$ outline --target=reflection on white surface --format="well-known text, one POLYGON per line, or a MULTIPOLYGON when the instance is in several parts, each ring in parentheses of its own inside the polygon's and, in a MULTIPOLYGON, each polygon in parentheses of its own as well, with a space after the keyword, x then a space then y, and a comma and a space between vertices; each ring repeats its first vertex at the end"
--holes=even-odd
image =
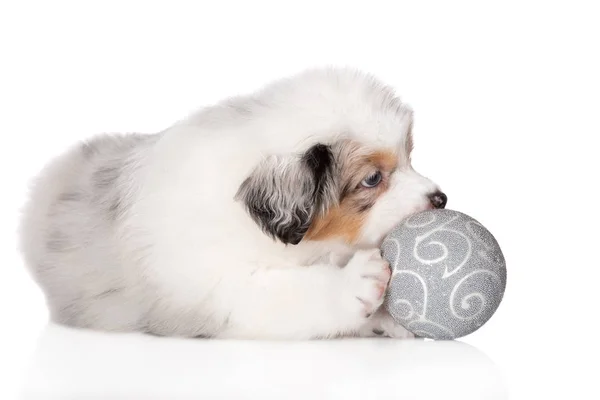
POLYGON ((438 342, 415 340, 363 339, 299 342, 229 341, 164 338, 133 334, 108 334, 70 329, 49 324, 41 337, 22 391, 24 399, 191 399, 319 399, 323 398, 396 399, 506 399, 507 395, 502 378, 493 362, 478 349, 460 342, 438 342))

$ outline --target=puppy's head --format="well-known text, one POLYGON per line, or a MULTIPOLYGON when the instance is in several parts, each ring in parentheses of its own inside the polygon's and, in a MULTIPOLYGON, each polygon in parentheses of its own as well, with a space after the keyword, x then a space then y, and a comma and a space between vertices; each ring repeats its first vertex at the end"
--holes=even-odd
POLYGON ((333 143, 317 143, 303 153, 287 156, 271 156, 262 161, 240 187, 237 196, 245 205, 250 215, 266 234, 287 244, 297 244, 303 240, 338 240, 357 247, 377 246, 388 232, 403 219, 413 213, 430 208, 444 208, 447 198, 433 182, 417 173, 410 164, 410 154, 412 147, 411 134, 408 130, 402 145, 395 147, 370 146, 351 139, 339 139, 333 143))
POLYGON ((261 162, 241 185, 236 198, 244 203, 249 214, 265 233, 286 244, 297 244, 303 241, 324 241, 337 240, 356 247, 377 247, 388 232, 402 220, 413 213, 431 208, 444 208, 447 198, 435 184, 415 171, 411 166, 412 136, 412 111, 398 100, 391 89, 364 75, 344 72, 306 75, 288 82, 287 86, 277 88, 279 102, 290 108, 297 124, 291 127, 288 136, 312 142, 298 152, 285 155, 268 157, 261 162), (301 128, 311 130, 303 134, 301 128))

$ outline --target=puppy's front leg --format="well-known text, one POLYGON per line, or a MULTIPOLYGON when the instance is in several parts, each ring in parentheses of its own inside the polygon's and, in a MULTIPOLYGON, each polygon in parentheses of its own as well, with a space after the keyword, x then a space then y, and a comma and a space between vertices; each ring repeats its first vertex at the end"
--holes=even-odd
POLYGON ((298 266, 281 268, 259 269, 248 279, 230 313, 227 324, 217 336, 223 338, 264 338, 299 339, 322 338, 355 334, 381 304, 390 275, 389 265, 380 257, 379 250, 358 251, 344 267, 329 265, 298 266))

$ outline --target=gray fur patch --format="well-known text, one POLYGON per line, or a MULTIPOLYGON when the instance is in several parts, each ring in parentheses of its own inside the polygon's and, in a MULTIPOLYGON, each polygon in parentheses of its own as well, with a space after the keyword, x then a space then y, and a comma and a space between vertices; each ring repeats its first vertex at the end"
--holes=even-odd
POLYGON ((97 298, 101 298, 106 297, 111 295, 116 294, 124 290, 122 289, 124 288, 111 288, 100 293, 95 296, 97 298))
POLYGON ((55 230, 56 231, 51 231, 48 235, 46 242, 46 246, 49 251, 54 252, 63 252, 68 250, 72 245, 67 235, 61 231, 55 230))
POLYGON ((87 142, 83 142, 81 145, 81 150, 84 157, 84 158, 89 159, 91 158, 98 153, 98 147, 94 141, 89 141, 87 142))
POLYGON ((108 209, 108 213, 111 220, 117 220, 122 214, 125 211, 126 207, 124 207, 124 205, 120 196, 116 195, 115 197, 110 204, 109 208, 108 209))
POLYGON ((120 166, 111 165, 107 166, 105 165, 100 167, 93 173, 92 177, 92 181, 94 186, 99 189, 105 189, 114 185, 116 181, 119 177, 121 172, 120 166))
POLYGON ((75 191, 69 191, 61 194, 58 198, 58 202, 75 202, 83 200, 85 196, 84 195, 83 193, 75 191))
POLYGON ((80 299, 74 299, 64 304, 59 308, 53 311, 53 319, 60 323, 68 325, 78 326, 82 326, 79 320, 79 317, 82 313, 82 309, 80 299))

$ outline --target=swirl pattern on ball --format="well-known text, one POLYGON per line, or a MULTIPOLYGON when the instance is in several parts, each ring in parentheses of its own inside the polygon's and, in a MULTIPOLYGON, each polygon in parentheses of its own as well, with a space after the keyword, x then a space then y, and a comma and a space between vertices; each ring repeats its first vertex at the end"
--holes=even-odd
POLYGON ((437 339, 452 339, 467 335, 482 326, 497 309, 502 299, 506 283, 506 271, 505 260, 498 244, 489 231, 473 218, 454 210, 430 210, 413 215, 391 232, 383 242, 382 251, 384 258, 389 261, 393 271, 386 298, 385 306, 395 320, 419 336, 437 339))

